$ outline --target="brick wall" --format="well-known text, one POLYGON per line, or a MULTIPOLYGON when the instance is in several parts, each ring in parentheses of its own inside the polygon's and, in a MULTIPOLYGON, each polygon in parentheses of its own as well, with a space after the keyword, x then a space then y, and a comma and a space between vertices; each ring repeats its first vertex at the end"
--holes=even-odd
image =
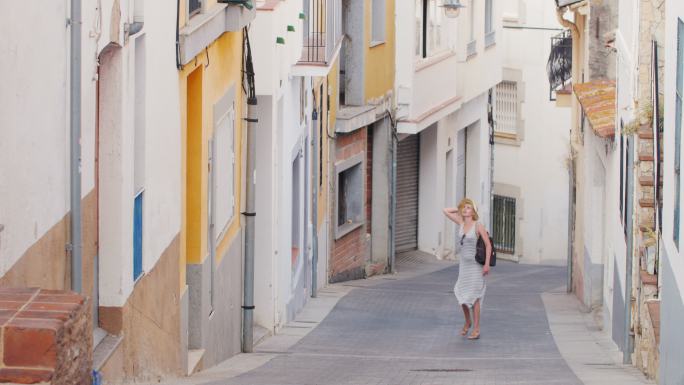
POLYGON ((0 288, 0 320, 2 340, 2 360, 0 364, 0 382, 8 382, 28 384, 37 383, 46 383, 64 385, 79 384, 90 384, 90 371, 92 367, 92 329, 88 301, 82 296, 68 291, 43 290, 36 288, 0 288))
MULTIPOLYGON (((368 251, 367 230, 365 229, 371 227, 364 222, 364 225, 354 230, 333 242, 330 264, 329 282, 337 282, 362 278, 366 276, 365 269, 366 264, 369 259, 368 251)), ((335 144, 335 162, 344 161, 368 149, 367 142, 368 136, 366 128, 363 128, 348 134, 340 134, 336 137, 335 144)), ((364 175, 364 190, 368 191, 368 180, 366 175, 364 175)), ((370 202, 364 197, 365 206, 364 209, 368 213, 370 202)), ((336 197, 333 204, 337 204, 336 197)), ((368 164, 363 170, 366 171, 368 164)), ((335 217, 332 221, 336 221, 335 217)))

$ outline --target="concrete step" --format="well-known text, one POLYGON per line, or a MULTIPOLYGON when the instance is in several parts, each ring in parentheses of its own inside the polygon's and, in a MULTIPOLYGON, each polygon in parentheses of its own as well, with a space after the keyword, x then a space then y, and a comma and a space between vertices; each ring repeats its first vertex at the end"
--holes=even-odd
POLYGON ((202 368, 202 363, 203 357, 205 353, 205 349, 189 349, 187 356, 188 368, 187 375, 189 376, 201 370, 202 368))

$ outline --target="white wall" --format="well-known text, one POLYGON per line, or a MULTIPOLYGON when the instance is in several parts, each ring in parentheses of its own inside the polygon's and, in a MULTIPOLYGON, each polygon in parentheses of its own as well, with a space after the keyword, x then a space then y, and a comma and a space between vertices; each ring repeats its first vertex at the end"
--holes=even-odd
MULTIPOLYGON (((666 257, 672 269, 673 275, 680 292, 680 298, 684 298, 684 259, 681 252, 676 247, 673 240, 673 223, 675 182, 674 178, 675 130, 675 118, 676 106, 675 102, 676 88, 677 36, 678 18, 684 19, 684 4, 676 1, 667 1, 667 8, 666 34, 665 55, 666 68, 664 81, 665 87, 664 93, 665 105, 665 125, 663 142, 664 146, 663 177, 663 229, 662 233, 663 245, 666 251, 666 257)), ((684 241, 684 223, 680 218, 680 246, 684 241)), ((684 206, 680 201, 680 216, 684 206)), ((684 186, 684 181, 680 182, 684 186)))
MULTIPOLYGON (((486 120, 486 96, 482 96, 466 104, 462 108, 420 133, 420 166, 418 245, 419 250, 441 257, 447 241, 453 243, 454 234, 445 234, 444 217, 442 210, 445 202, 445 184, 449 178, 445 175, 446 169, 446 155, 448 151, 457 149, 458 132, 472 126, 476 127, 486 120)), ((489 226, 490 198, 490 158, 487 123, 483 129, 470 129, 467 147, 466 196, 474 200, 478 207, 481 222, 489 226)), ((455 151, 452 160, 453 179, 458 184, 464 178, 458 174, 456 165, 457 157, 455 151)))
MULTIPOLYGON (((69 115, 68 110, 69 88, 69 29, 64 27, 69 11, 68 1, 44 3, 26 2, 3 3, 0 7, 3 22, 0 28, 5 37, 0 42, 0 54, 7 59, 0 62, 0 72, 6 75, 0 97, 0 179, 7 182, 0 187, 0 222, 5 228, 0 235, 0 275, 5 274, 33 243, 37 241, 69 211, 69 115)), ((93 80, 94 68, 94 41, 88 34, 94 15, 94 7, 85 6, 83 12, 82 121, 82 198, 91 192, 94 186, 94 104, 95 84, 93 80)))
MULTIPOLYGON (((262 111, 269 116, 260 116, 259 129, 270 131, 257 133, 266 140, 257 142, 257 153, 271 159, 270 163, 258 161, 257 192, 258 227, 265 231, 257 231, 255 269, 257 276, 255 287, 255 322, 270 330, 276 329, 286 322, 288 305, 293 297, 291 258, 292 172, 293 154, 307 144, 305 139, 308 133, 306 125, 300 125, 300 78, 291 76, 291 70, 300 58, 302 48, 303 24, 299 16, 301 2, 288 0, 277 3, 272 11, 258 10, 256 18, 249 29, 255 67, 257 96, 267 98, 269 105, 262 111), (275 43, 277 37, 284 37, 286 44, 280 45, 275 43), (295 32, 287 32, 287 25, 295 26, 295 32)), ((308 106, 305 119, 310 120, 312 101, 310 94, 310 78, 305 78, 308 106)), ((310 229, 309 218, 300 218, 305 230, 310 229)), ((304 176, 309 177, 304 171, 300 188, 306 198, 309 192, 304 192, 304 176)), ((302 259, 311 253, 307 250, 302 250, 302 259)), ((305 272, 305 268, 298 273, 300 278, 305 272)), ((325 276, 325 271, 319 271, 319 276, 325 276)), ((319 260, 326 255, 319 253, 319 260)), ((311 235, 306 237, 310 244, 311 235)), ((301 157, 303 168, 305 159, 301 157)), ((306 204, 306 200, 302 198, 302 204, 306 204)))
MULTIPOLYGON (((520 111, 523 126, 519 127, 520 145, 495 144, 495 183, 520 188, 520 198, 517 202, 517 215, 520 220, 518 240, 523 244, 516 244, 516 254, 521 257, 520 263, 534 263, 565 264, 567 257, 568 195, 568 177, 570 108, 557 108, 554 102, 549 100, 549 85, 546 73, 546 64, 550 50, 550 38, 561 31, 554 31, 515 29, 503 29, 499 48, 503 56, 503 66, 520 76, 517 86, 522 103, 520 111)), ((561 28, 556 19, 556 10, 554 2, 542 0, 529 0, 524 2, 512 1, 501 4, 509 25, 522 27, 527 26, 553 28, 561 28)))
MULTIPOLYGON (((119 59, 108 68, 104 59, 102 72, 115 71, 119 75, 110 83, 103 74, 100 90, 102 102, 100 120, 100 241, 99 245, 100 265, 100 306, 122 306, 133 289, 132 237, 133 231, 133 201, 136 193, 134 183, 135 110, 142 105, 136 101, 136 90, 141 90, 141 85, 136 85, 135 47, 140 39, 145 39, 145 81, 145 107, 143 120, 145 125, 143 229, 143 271, 148 272, 154 268, 161 255, 180 232, 181 220, 181 161, 180 110, 178 72, 175 66, 175 27, 167 21, 175 17, 175 9, 154 7, 154 3, 147 2, 144 9, 144 29, 137 35, 129 39, 122 48, 112 48, 119 51, 119 59)), ((122 12, 122 23, 132 21, 133 15, 122 12)), ((110 18, 109 13, 105 11, 102 18, 110 18)))

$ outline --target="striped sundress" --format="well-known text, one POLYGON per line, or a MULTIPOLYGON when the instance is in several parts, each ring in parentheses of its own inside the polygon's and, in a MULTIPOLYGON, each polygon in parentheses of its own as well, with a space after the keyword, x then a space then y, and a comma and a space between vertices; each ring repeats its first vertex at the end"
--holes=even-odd
POLYGON ((486 289, 486 283, 483 274, 483 267, 475 259, 477 239, 478 239, 476 228, 478 224, 474 223, 464 238, 463 225, 460 226, 457 244, 461 245, 458 279, 454 287, 454 293, 460 305, 466 305, 471 308, 479 298, 481 307, 486 289))

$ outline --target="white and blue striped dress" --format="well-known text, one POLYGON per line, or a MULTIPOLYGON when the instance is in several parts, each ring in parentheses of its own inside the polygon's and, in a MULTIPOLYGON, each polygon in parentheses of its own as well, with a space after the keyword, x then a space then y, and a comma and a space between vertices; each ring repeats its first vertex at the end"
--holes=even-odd
POLYGON ((479 298, 481 307, 486 289, 486 283, 483 274, 483 267, 475 259, 477 239, 478 239, 476 228, 478 224, 474 223, 472 227, 463 238, 463 225, 460 226, 457 244, 461 245, 458 279, 454 287, 454 293, 460 305, 466 305, 471 308, 479 298))

